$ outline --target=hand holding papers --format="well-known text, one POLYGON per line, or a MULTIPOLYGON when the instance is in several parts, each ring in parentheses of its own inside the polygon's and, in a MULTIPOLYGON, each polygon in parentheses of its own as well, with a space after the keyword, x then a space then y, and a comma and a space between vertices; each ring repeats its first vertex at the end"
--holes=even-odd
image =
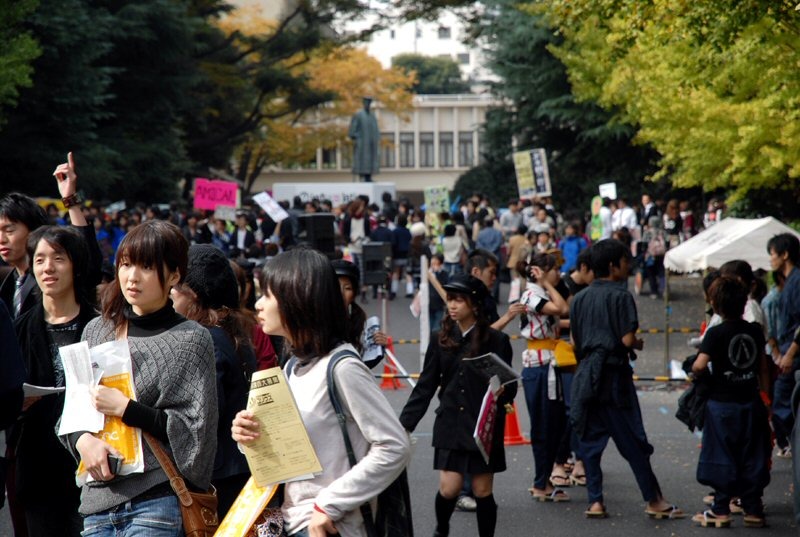
POLYGON ((322 468, 306 431, 297 407, 281 369, 276 367, 254 373, 251 382, 251 388, 248 400, 247 409, 253 412, 253 419, 261 424, 260 435, 256 440, 242 447, 252 474, 257 485, 263 487, 275 483, 287 481, 297 477, 321 472, 322 468))
POLYGON ((90 388, 94 387, 97 383, 93 369, 91 356, 88 343, 84 341, 75 344, 58 348, 65 372, 66 389, 65 402, 58 434, 63 435, 79 431, 99 432, 103 427, 105 419, 103 414, 95 410, 91 402, 90 388))
POLYGON ((497 414, 497 399, 503 388, 497 376, 493 376, 490 380, 488 389, 483 399, 475 429, 473 435, 477 446, 486 463, 488 464, 492 449, 492 444, 497 414))
POLYGON ((472 358, 463 358, 462 360, 465 365, 484 378, 488 382, 492 377, 497 376, 501 386, 512 382, 518 382, 520 375, 507 364, 495 353, 488 353, 486 354, 472 358))

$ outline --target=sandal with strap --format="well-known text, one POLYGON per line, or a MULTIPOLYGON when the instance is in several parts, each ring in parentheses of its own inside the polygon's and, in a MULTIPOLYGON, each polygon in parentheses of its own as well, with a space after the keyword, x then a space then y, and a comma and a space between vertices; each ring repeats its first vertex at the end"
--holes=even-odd
POLYGON ((685 513, 675 505, 671 505, 663 510, 658 511, 647 509, 646 508, 645 512, 648 517, 660 520, 663 519, 681 519, 686 517, 685 513))
POLYGON ((558 475, 552 474, 549 479, 550 484, 554 487, 569 487, 571 484, 571 480, 569 476, 563 475, 558 475))
POLYGON ((565 502, 569 502, 570 498, 566 492, 560 489, 554 489, 551 493, 545 494, 541 494, 533 492, 533 489, 529 489, 534 499, 540 502, 551 502, 556 503, 565 502))
POLYGON ((571 485, 576 486, 586 486, 586 476, 584 475, 571 474, 569 477, 569 481, 571 485))
POLYGON ((732 524, 729 516, 717 515, 710 510, 703 511, 705 512, 695 514, 692 518, 693 521, 703 527, 727 528, 732 524))
POLYGON ((592 519, 603 519, 608 517, 608 513, 605 507, 606 506, 602 506, 602 510, 598 511, 596 510, 592 510, 590 505, 588 509, 584 511, 585 517, 592 519))
POLYGON ((760 515, 750 514, 745 513, 743 517, 744 526, 754 528, 762 528, 766 526, 766 519, 764 515, 760 515))

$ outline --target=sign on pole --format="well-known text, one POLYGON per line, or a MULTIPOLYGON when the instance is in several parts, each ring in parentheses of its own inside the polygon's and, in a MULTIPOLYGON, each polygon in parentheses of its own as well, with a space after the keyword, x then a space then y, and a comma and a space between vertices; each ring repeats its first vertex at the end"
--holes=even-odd
POLYGON ((196 178, 194 185, 194 208, 206 210, 215 210, 218 205, 239 207, 238 185, 234 182, 222 181, 214 181, 203 178, 196 178))
POLYGON ((546 153, 543 148, 537 148, 532 150, 515 152, 513 156, 520 198, 543 197, 547 197, 552 195, 552 190, 547 161, 546 153))

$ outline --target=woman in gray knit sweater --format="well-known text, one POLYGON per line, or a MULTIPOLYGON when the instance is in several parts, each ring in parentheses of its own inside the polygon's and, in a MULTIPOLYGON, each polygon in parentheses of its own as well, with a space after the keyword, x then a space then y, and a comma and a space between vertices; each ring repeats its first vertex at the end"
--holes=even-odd
MULTIPOLYGON (((163 221, 153 220, 141 224, 128 233, 120 245, 116 258, 116 280, 105 288, 102 303, 102 316, 87 324, 83 337, 91 347, 116 339, 127 338, 131 354, 136 400, 129 399, 117 389, 99 386, 93 393, 93 405, 106 416, 119 416, 127 426, 139 428, 154 435, 172 455, 178 469, 191 488, 206 490, 209 486, 216 451, 217 407, 213 343, 209 332, 194 321, 189 321, 176 313, 169 298, 170 288, 182 282, 186 273, 188 245, 178 227, 163 221)), ((84 517, 84 536, 181 537, 184 533, 177 498, 170 488, 166 475, 147 444, 143 442, 144 472, 120 476, 112 475, 107 457, 115 451, 110 445, 89 432, 78 432, 62 437, 62 442, 85 466, 92 479, 82 489, 80 512, 84 517)))

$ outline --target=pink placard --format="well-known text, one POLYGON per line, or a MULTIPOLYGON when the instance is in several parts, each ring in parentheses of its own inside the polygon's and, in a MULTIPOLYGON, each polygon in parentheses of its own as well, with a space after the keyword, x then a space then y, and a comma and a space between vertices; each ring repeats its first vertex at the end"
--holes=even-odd
POLYGON ((197 209, 206 209, 213 210, 220 205, 231 207, 237 207, 237 192, 238 186, 235 182, 219 181, 214 181, 203 178, 196 178, 194 185, 194 207, 197 209))

